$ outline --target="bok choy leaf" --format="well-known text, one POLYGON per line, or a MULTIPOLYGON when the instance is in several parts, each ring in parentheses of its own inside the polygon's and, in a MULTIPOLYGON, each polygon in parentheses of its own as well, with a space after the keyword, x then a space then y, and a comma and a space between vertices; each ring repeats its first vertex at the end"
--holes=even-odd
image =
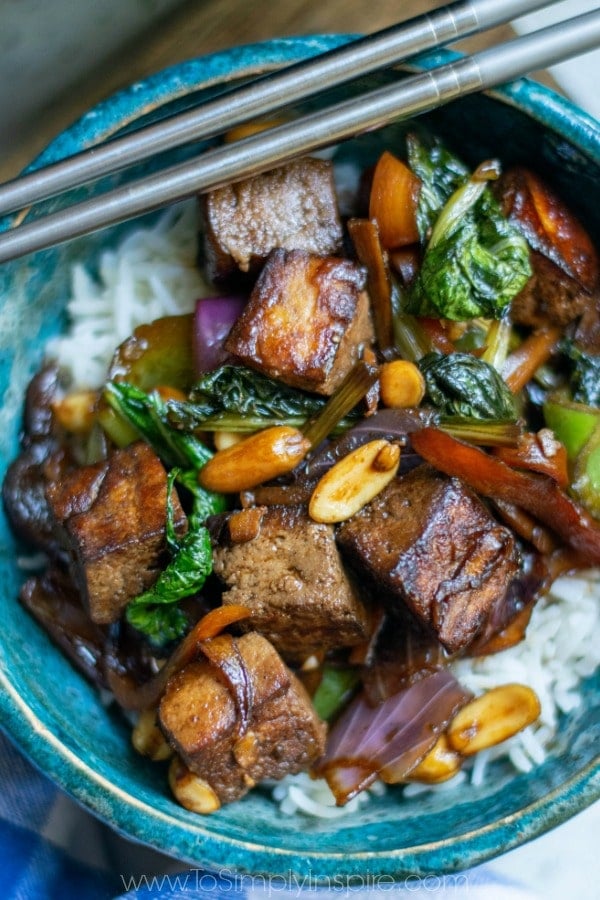
POLYGON ((514 398, 497 370, 487 362, 470 354, 456 353, 448 355, 432 352, 421 359, 418 364, 425 380, 427 398, 443 416, 457 416, 499 421, 516 421, 517 415, 514 398))
POLYGON ((126 610, 126 619, 134 627, 145 635, 154 646, 162 646, 182 636, 187 629, 188 621, 183 611, 176 605, 181 600, 199 593, 212 569, 212 547, 208 530, 202 523, 206 517, 207 510, 212 510, 214 502, 198 484, 197 473, 193 471, 181 472, 177 469, 172 469, 168 476, 167 491, 166 540, 173 557, 151 588, 130 602, 126 610), (181 539, 176 534, 173 521, 172 491, 175 480, 181 481, 188 489, 193 491, 193 509, 188 519, 189 529, 181 539))
POLYGON ((485 177, 497 177, 488 163, 483 165, 452 194, 436 219, 425 252, 421 269, 407 297, 405 311, 416 315, 438 317, 461 321, 478 317, 501 318, 515 295, 522 289, 531 275, 528 245, 520 233, 503 216, 499 205, 486 185, 485 177))

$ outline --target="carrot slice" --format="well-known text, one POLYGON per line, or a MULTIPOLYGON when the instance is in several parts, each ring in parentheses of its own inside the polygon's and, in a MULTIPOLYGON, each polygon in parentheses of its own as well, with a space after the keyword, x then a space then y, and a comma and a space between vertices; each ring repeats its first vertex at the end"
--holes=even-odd
POLYGON ((421 181, 403 162, 386 150, 380 158, 375 168, 370 196, 369 218, 376 220, 379 228, 381 241, 384 248, 389 249, 415 243, 419 241, 416 213, 421 186, 421 181))
POLYGON ((568 463, 566 448, 557 440, 549 429, 543 429, 536 434, 528 433, 521 434, 515 447, 495 447, 492 452, 505 463, 514 468, 520 468, 538 472, 550 476, 558 483, 561 488, 567 488, 569 484, 568 463))
POLYGON ((562 334, 561 330, 555 326, 545 326, 531 333, 513 353, 508 356, 502 370, 502 376, 512 393, 519 393, 531 379, 539 367, 549 359, 562 334))

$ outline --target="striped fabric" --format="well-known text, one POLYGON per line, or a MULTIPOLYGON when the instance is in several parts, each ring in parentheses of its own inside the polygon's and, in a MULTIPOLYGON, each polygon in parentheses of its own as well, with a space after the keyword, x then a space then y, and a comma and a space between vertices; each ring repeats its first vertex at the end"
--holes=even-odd
MULTIPOLYGON (((0 900, 272 900, 275 895, 283 900, 297 900, 305 892, 308 900, 327 900, 328 893, 311 885, 308 891, 301 891, 298 885, 285 886, 280 879, 273 879, 272 890, 262 877, 259 885, 249 876, 221 877, 199 869, 184 869, 175 861, 132 843, 117 835, 77 805, 28 763, 0 732, 0 900)), ((390 900, 390 887, 393 897, 429 896, 439 900, 462 897, 472 900, 531 900, 532 894, 496 878, 493 871, 485 866, 464 874, 465 893, 461 893, 455 877, 445 884, 443 879, 411 879, 404 887, 389 886, 383 893, 390 900)), ((366 900, 376 891, 361 890, 354 884, 333 893, 351 900, 366 900)))

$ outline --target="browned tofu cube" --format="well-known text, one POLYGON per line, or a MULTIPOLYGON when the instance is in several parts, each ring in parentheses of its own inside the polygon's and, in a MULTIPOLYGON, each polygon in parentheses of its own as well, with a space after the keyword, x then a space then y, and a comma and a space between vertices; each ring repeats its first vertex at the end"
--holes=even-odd
POLYGON ((340 251, 342 244, 342 230, 338 210, 331 163, 313 158, 302 158, 263 174, 211 191, 203 202, 204 226, 204 253, 208 276, 217 282, 230 280, 240 273, 257 272, 274 248, 300 249, 319 255, 330 255, 340 251))
MULTIPOLYGON (((165 469, 155 453, 142 441, 114 453, 105 461, 73 471, 60 481, 48 487, 47 494, 58 532, 71 555, 73 576, 87 603, 92 620, 99 624, 108 624, 117 620, 126 604, 153 584, 164 564, 167 482, 165 469)), ((185 528, 186 520, 175 493, 173 493, 175 523, 178 530, 185 528)))
POLYGON ((433 631, 443 645, 451 652, 461 651, 471 642, 485 622, 499 596, 503 595, 518 570, 519 560, 514 538, 509 530, 496 522, 482 502, 457 479, 447 477, 427 466, 421 466, 392 483, 359 513, 341 526, 338 535, 340 546, 356 566, 364 570, 398 601, 404 602, 421 623, 433 631))
POLYGON ((236 543, 229 539, 227 525, 223 530, 222 538, 213 551, 214 570, 229 588, 223 595, 223 604, 240 604, 252 609, 251 626, 268 637, 287 660, 300 661, 313 653, 337 647, 353 646, 365 640, 370 632, 370 617, 355 587, 342 566, 332 526, 314 522, 300 509, 282 507, 264 507, 258 533, 254 538, 236 543))
POLYGON ((352 261, 334 257, 320 257, 301 251, 275 250, 270 256, 245 307, 226 340, 226 349, 249 366, 292 386, 326 395, 332 394, 360 356, 363 347, 374 341, 367 294, 363 290, 366 276, 364 270, 352 261))
POLYGON ((171 679, 160 704, 159 721, 169 741, 189 769, 208 783, 223 803, 237 799, 263 779, 277 779, 306 769, 324 750, 325 726, 317 716, 303 686, 286 666, 270 643, 256 632, 232 639, 232 649, 244 670, 252 698, 246 729, 240 727, 240 717, 235 698, 219 671, 203 659, 185 667, 171 679))

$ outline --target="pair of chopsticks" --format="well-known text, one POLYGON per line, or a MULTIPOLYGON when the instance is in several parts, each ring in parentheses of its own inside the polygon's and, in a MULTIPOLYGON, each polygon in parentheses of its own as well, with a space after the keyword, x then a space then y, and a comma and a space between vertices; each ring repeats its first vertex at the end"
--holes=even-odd
MULTIPOLYGON (((600 8, 585 14, 413 76, 205 153, 82 202, 0 233, 0 263, 127 220, 197 194, 267 170, 302 155, 403 118, 411 117, 462 96, 483 90, 600 46, 600 8)), ((363 75, 394 65, 420 52, 487 29, 553 3, 558 0, 461 0, 434 12, 417 17, 259 79, 193 109, 31 173, 0 186, 0 214, 19 209, 147 159, 172 148, 206 139, 247 121, 272 112, 363 75)))

